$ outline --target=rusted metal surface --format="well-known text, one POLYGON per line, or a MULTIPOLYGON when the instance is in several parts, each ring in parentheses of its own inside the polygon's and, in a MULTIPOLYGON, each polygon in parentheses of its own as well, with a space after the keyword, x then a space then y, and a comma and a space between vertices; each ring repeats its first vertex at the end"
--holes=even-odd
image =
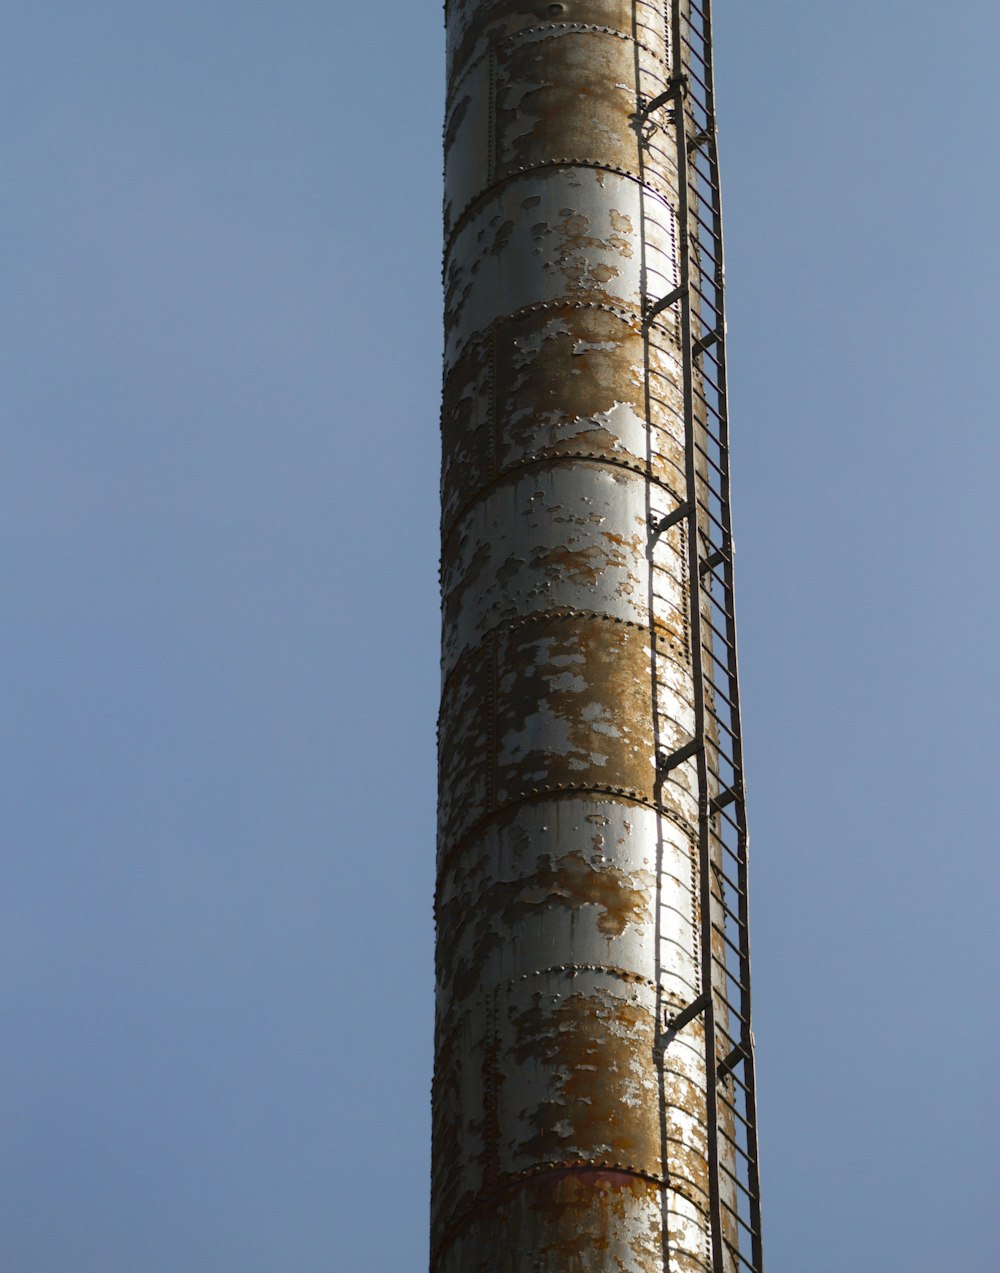
POLYGON ((713 992, 713 960, 726 968, 728 930, 721 852, 709 839, 710 800, 726 789, 725 744, 701 667, 712 650, 714 611, 703 584, 706 535, 697 506, 715 507, 706 385, 692 349, 702 330, 684 305, 655 306, 703 269, 685 233, 687 113, 643 116, 643 107, 665 95, 678 59, 677 8, 639 0, 450 0, 447 9, 449 85, 446 125, 445 369, 442 488, 443 687, 440 726, 438 957, 431 1273, 665 1273, 727 1273, 739 1264, 738 1221, 723 1218, 723 1203, 740 1215, 734 1120, 717 1102, 717 1034, 731 1040, 726 998, 713 992))

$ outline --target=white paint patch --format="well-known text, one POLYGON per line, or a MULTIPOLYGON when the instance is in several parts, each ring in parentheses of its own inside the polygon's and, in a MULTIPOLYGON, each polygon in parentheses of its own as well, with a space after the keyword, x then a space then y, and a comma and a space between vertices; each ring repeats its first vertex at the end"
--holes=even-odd
POLYGON ((590 342, 583 340, 577 340, 574 344, 572 352, 574 356, 578 356, 590 351, 599 350, 611 351, 618 348, 618 342, 611 341, 595 342, 590 342))

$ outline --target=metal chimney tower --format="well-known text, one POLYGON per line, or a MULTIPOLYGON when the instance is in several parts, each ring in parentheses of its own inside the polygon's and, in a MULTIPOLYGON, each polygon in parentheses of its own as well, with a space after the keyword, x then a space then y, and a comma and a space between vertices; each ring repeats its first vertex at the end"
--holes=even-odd
POLYGON ((442 574, 444 617, 437 912, 438 960, 431 1273, 761 1273, 761 1253, 747 911, 747 849, 732 574, 722 243, 714 109, 710 0, 448 0, 442 574))

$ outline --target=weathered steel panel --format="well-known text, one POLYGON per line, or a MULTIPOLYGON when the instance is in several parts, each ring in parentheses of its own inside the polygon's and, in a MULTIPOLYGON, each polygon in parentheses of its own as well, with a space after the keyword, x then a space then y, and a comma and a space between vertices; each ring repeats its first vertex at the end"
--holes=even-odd
POLYGON ((449 366, 467 342, 501 318, 532 306, 566 302, 640 311, 647 287, 659 296, 676 287, 676 234, 670 209, 656 196, 646 193, 634 180, 606 170, 565 166, 528 173, 516 182, 500 185, 492 198, 475 206, 457 229, 445 267, 446 362, 449 366))
POLYGON ((677 170, 659 131, 640 120, 641 107, 667 86, 668 23, 661 5, 630 0, 449 0, 445 231, 445 379, 442 421, 442 572, 443 624, 437 913, 438 969, 431 1269, 436 1273, 703 1273, 712 1268, 705 1023, 696 1015, 675 1031, 668 1023, 703 993, 698 771, 693 758, 669 759, 690 744, 697 722, 691 631, 692 605, 699 605, 686 521, 674 515, 686 499, 688 457, 679 321, 670 311, 647 326, 648 308, 680 285, 677 170))
POLYGON ((537 0, 448 0, 446 8, 449 84, 460 84, 464 70, 508 38, 541 29, 554 32, 584 28, 616 33, 622 38, 637 40, 650 50, 661 70, 666 51, 667 32, 662 7, 656 0, 568 0, 560 5, 537 0))
POLYGON ((490 484, 517 468, 559 458, 602 460, 632 471, 664 488, 650 497, 667 508, 682 497, 684 468, 684 443, 676 351, 664 346, 648 347, 637 315, 566 305, 501 319, 459 359, 446 380, 443 412, 442 525, 447 538, 458 516, 490 484))
POLYGON ((448 674, 462 653, 477 644, 497 625, 514 622, 531 614, 566 608, 601 614, 647 628, 651 619, 659 619, 664 632, 681 639, 687 581, 679 534, 652 540, 649 531, 649 484, 633 472, 616 466, 561 460, 556 463, 523 469, 487 489, 457 524, 448 542, 441 572, 445 619, 444 666, 448 674), (662 597, 662 614, 650 614, 653 567, 658 568, 657 591, 662 597))
POLYGON ((455 1003, 477 995, 480 977, 499 986, 550 966, 555 956, 572 965, 615 968, 623 975, 653 982, 658 963, 665 996, 679 1008, 697 996, 697 967, 692 951, 697 898, 693 878, 696 867, 696 815, 673 823, 660 818, 654 809, 592 794, 555 793, 551 799, 542 798, 506 809, 478 833, 442 856, 437 911, 442 948, 447 948, 455 1003), (657 853, 664 889, 657 903, 657 853))

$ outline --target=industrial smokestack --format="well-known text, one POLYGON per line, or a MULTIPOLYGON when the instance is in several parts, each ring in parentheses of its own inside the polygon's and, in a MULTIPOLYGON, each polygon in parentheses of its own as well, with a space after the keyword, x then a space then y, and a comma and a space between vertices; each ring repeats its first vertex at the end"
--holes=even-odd
POLYGON ((762 1270, 750 1003, 744 792, 733 609, 721 228, 712 77, 710 0, 565 0, 449 0, 445 237, 446 334, 442 498, 443 671, 437 909, 438 957, 431 1273, 727 1273, 762 1270))

